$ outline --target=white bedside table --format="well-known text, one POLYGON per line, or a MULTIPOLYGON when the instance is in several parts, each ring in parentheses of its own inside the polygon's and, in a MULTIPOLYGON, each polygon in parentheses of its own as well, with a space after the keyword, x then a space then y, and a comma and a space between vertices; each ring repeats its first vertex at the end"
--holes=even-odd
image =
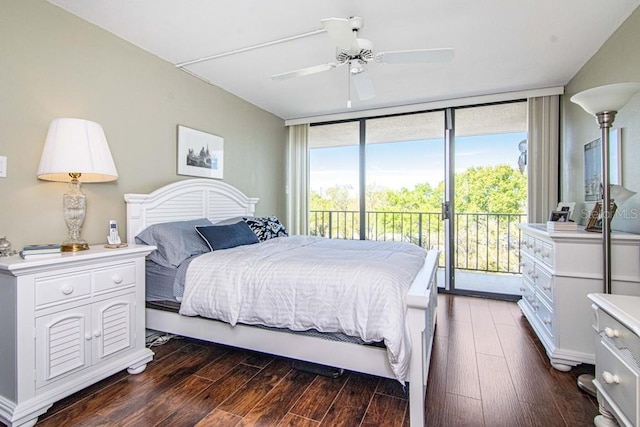
POLYGON ((32 425, 54 402, 126 368, 131 374, 143 372, 154 354, 145 345, 145 256, 156 248, 152 246, 131 245, 121 249, 107 249, 102 246, 92 246, 89 250, 73 253, 65 253, 59 257, 34 260, 24 260, 17 256, 0 258, 0 420, 9 426, 32 425))
POLYGON ((595 426, 613 426, 617 425, 616 421, 625 426, 640 426, 640 297, 632 296, 600 294, 589 294, 588 296, 593 302, 594 317, 593 326, 597 332, 596 339, 596 376, 593 382, 596 387, 601 414, 594 419, 595 426))

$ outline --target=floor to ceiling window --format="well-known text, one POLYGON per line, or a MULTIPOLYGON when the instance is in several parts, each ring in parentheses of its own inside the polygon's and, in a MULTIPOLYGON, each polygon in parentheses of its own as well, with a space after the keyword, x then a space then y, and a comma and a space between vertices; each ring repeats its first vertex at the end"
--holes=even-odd
POLYGON ((511 103, 435 111, 316 125, 309 128, 310 182, 309 234, 333 238, 409 241, 427 248, 439 248, 443 254, 440 259, 441 277, 440 285, 452 291, 499 294, 517 294, 519 268, 517 223, 523 221, 526 210, 526 173, 519 170, 518 162, 523 163, 522 151, 526 144, 526 102, 511 103))

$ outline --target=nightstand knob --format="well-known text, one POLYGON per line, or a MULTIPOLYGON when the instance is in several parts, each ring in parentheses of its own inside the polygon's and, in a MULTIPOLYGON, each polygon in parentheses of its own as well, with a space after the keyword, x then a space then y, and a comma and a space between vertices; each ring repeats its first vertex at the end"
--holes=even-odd
POLYGON ((97 338, 101 336, 101 332, 100 330, 96 330, 95 332, 94 330, 94 336, 97 338))
POLYGON ((73 291, 73 287, 72 287, 69 285, 64 285, 61 290, 64 295, 70 295, 73 291))
POLYGON ((123 281, 123 277, 119 275, 116 275, 115 277, 114 275, 112 279, 114 283, 119 284, 123 281))
POLYGON ((605 383, 610 384, 619 384, 619 379, 618 375, 614 375, 607 371, 603 371, 602 375, 605 382, 605 383))
POLYGON ((618 337, 620 336, 619 332, 617 329, 613 329, 609 327, 605 327, 604 331, 607 337, 611 338, 618 337))

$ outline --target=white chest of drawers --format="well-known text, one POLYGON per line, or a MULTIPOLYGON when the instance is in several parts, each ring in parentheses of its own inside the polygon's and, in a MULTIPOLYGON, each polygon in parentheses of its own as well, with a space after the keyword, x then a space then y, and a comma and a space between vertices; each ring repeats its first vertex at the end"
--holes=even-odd
MULTIPOLYGON (((590 302, 586 295, 603 291, 603 267, 602 234, 586 232, 581 228, 577 231, 547 232, 545 224, 520 224, 523 234, 521 243, 522 281, 521 286, 522 298, 518 304, 542 343, 553 367, 564 372, 581 363, 595 364, 595 349, 591 324, 590 302)), ((640 295, 640 235, 613 232, 612 237, 612 284, 615 294, 640 295)))
POLYGON ((614 418, 620 425, 629 426, 640 426, 640 297, 600 294, 590 294, 589 298, 593 301, 593 327, 596 332, 596 375, 594 381, 597 391, 601 414, 594 421, 597 426, 615 426, 614 418))
POLYGON ((9 426, 30 425, 56 401, 106 377, 125 369, 132 373, 142 372, 154 354, 145 347, 145 312, 144 308, 145 258, 155 247, 134 245, 126 248, 110 249, 96 246, 86 251, 75 253, 65 253, 59 257, 34 260, 23 260, 18 257, 0 258, 0 420, 9 426))

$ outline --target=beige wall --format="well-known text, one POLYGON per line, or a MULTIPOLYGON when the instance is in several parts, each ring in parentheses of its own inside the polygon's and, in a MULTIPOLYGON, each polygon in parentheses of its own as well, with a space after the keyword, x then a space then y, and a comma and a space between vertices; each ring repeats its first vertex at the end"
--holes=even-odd
MULTIPOLYGON (((582 210, 588 214, 593 204, 584 204, 583 174, 583 145, 599 137, 600 132, 594 118, 586 113, 578 106, 569 101, 571 96, 583 90, 607 84, 627 82, 640 82, 640 11, 640 7, 623 24, 567 85, 564 98, 564 123, 562 155, 563 159, 561 172, 562 180, 562 200, 577 202, 577 214, 582 210)), ((640 94, 636 94, 615 118, 614 128, 622 128, 622 169, 623 173, 622 184, 629 189, 640 193, 640 94)), ((631 232, 640 233, 640 194, 630 199, 618 212, 612 223, 612 228, 631 232)))
POLYGON ((285 130, 284 121, 231 94, 178 70, 172 65, 42 0, 0 0, 0 156, 8 156, 8 178, 0 178, 0 237, 6 235, 16 249, 28 243, 61 241, 67 236, 61 206, 66 184, 41 181, 35 177, 49 122, 56 117, 75 117, 93 120, 103 125, 119 174, 118 181, 104 184, 87 184, 82 187, 88 198, 88 210, 82 236, 90 243, 100 243, 106 240, 108 219, 119 220, 121 237, 126 236, 124 194, 148 192, 160 186, 186 177, 176 175, 176 125, 180 124, 221 136, 225 138, 224 179, 250 196, 261 198, 256 214, 276 214, 284 219, 285 130))

